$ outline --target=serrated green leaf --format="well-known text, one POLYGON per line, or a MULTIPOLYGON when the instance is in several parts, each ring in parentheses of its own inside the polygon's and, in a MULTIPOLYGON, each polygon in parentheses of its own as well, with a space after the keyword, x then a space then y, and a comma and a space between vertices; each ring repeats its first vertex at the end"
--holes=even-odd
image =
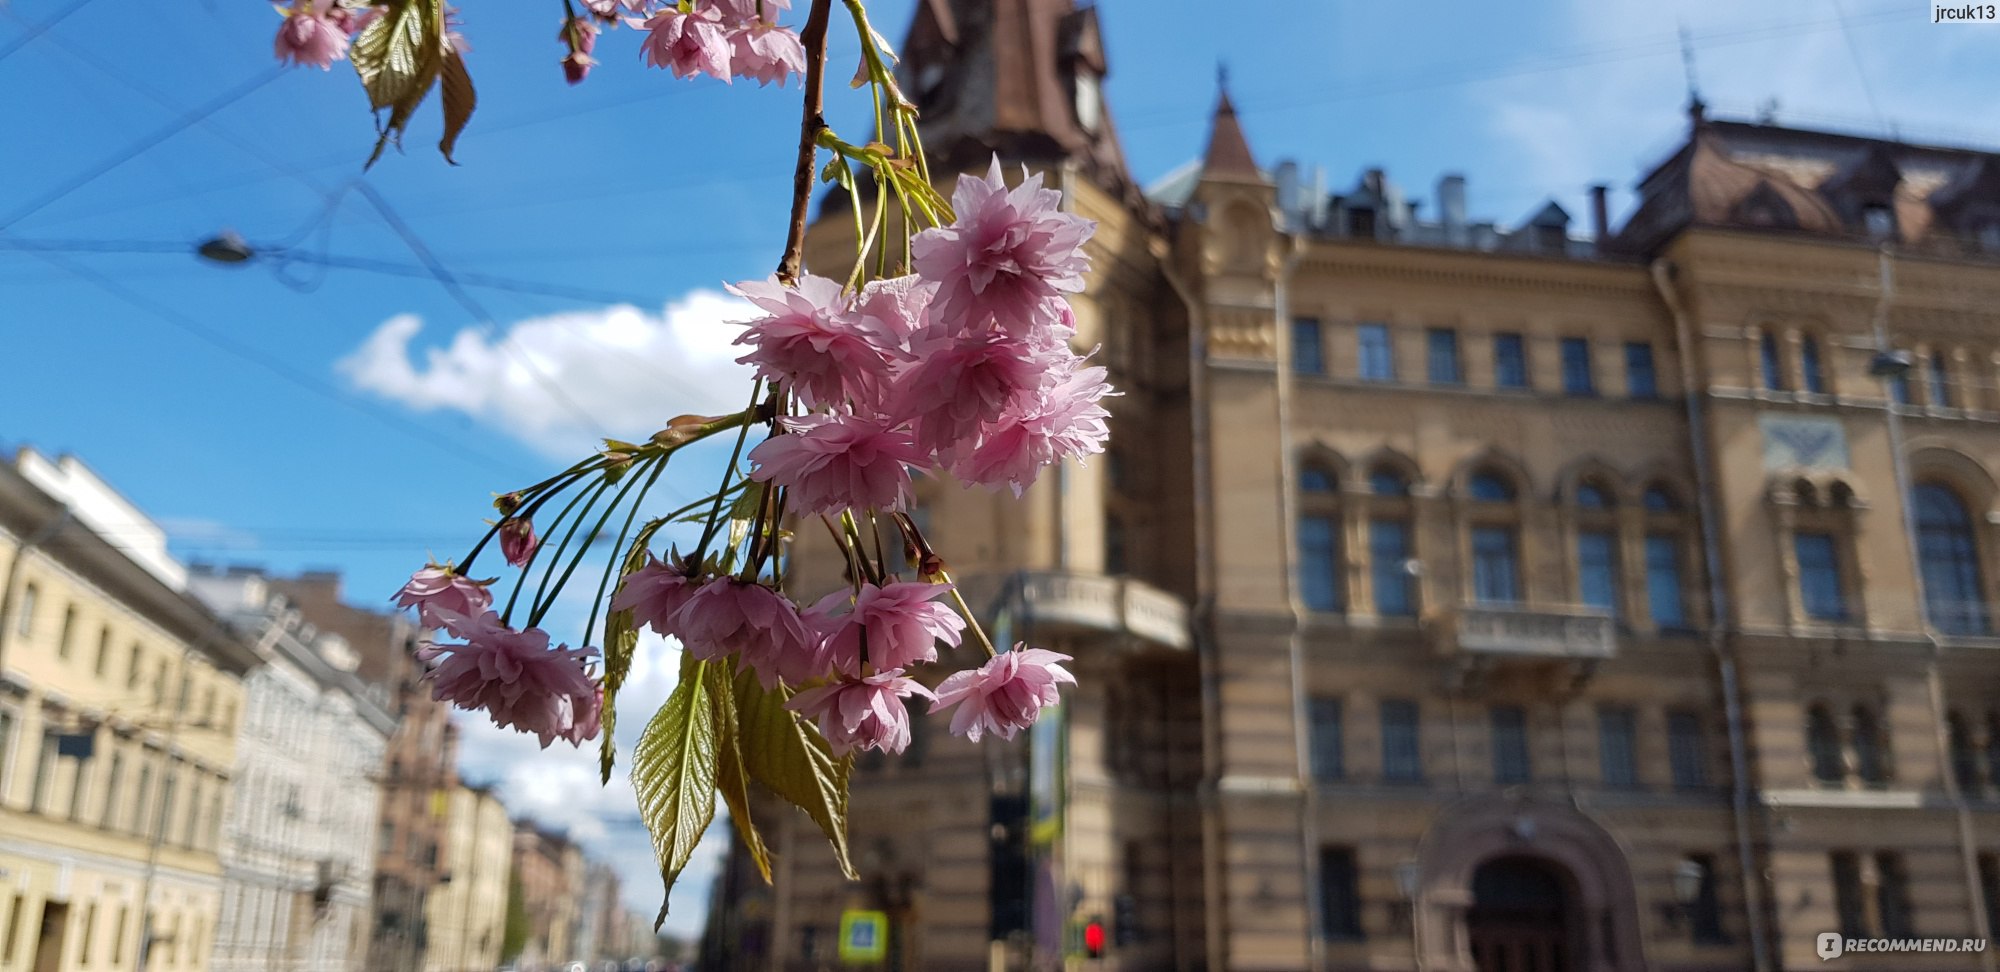
POLYGON ((772 882, 769 852, 756 827, 751 812, 748 787, 749 779, 741 751, 741 741, 730 676, 726 665, 710 665, 704 670, 708 694, 715 711, 718 756, 717 785, 728 809, 733 826, 766 883, 772 882))
POLYGON ((707 664, 684 654, 679 684, 645 729, 635 747, 632 763, 632 779, 641 816, 651 834, 667 895, 655 923, 656 930, 665 920, 670 892, 714 815, 717 762, 714 710, 708 699, 703 671, 707 664))
POLYGON ((349 56, 368 94, 372 110, 390 112, 387 120, 378 124, 378 140, 364 168, 374 165, 391 139, 399 140, 411 117, 439 76, 447 51, 442 0, 401 0, 383 6, 352 44, 349 56))
MULTIPOLYGON (((628 673, 638 637, 631 610, 610 612, 606 615, 604 646, 605 663, 600 733, 600 760, 601 782, 608 783, 615 760, 614 730, 616 723, 616 697, 628 673)), ((666 522, 661 519, 653 519, 644 524, 635 536, 619 572, 619 582, 645 565, 648 546, 653 536, 666 522)))
POLYGON ((439 150, 449 164, 457 165, 453 153, 457 140, 467 125, 476 107, 477 98, 475 90, 460 53, 446 41, 441 67, 440 86, 443 107, 444 127, 439 150))
POLYGON ((782 705, 791 695, 783 686, 766 693, 753 672, 747 669, 737 674, 732 683, 742 755, 749 776, 808 814, 827 836, 843 873, 850 879, 859 879, 849 856, 847 832, 848 781, 852 758, 835 758, 817 728, 782 705))

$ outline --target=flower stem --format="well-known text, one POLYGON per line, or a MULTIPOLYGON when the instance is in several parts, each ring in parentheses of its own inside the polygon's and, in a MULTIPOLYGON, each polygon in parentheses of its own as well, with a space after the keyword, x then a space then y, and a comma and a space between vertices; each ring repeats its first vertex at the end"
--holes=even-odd
POLYGON ((985 651, 988 659, 996 657, 998 653, 994 645, 963 597, 947 572, 940 570, 937 576, 947 583, 952 585, 950 595, 985 651))

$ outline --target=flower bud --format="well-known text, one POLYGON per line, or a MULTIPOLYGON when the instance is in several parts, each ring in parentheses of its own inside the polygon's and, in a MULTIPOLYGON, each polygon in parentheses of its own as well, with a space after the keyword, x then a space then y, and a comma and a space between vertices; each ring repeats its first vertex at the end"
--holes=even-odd
POLYGON ((510 517, 501 523, 499 530, 499 538, 503 556, 510 565, 518 567, 526 566, 540 544, 531 521, 524 518, 510 517))

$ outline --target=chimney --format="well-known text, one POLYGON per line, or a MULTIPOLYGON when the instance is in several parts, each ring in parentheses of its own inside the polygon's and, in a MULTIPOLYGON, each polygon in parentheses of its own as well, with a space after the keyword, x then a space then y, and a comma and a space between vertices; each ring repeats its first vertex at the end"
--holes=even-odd
POLYGON ((1593 185, 1589 188, 1591 199, 1595 251, 1600 255, 1605 252, 1610 239, 1609 230, 1607 197, 1608 187, 1602 183, 1593 185))
POLYGON ((1440 221, 1444 231, 1446 246, 1463 247, 1469 244, 1466 207, 1466 178, 1458 174, 1449 174, 1440 179, 1437 186, 1437 196, 1440 221))

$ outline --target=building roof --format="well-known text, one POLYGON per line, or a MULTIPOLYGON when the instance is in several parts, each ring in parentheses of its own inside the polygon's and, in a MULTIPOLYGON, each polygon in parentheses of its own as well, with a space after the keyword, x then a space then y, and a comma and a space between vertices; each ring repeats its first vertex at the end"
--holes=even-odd
POLYGON ((1210 137, 1203 157, 1202 172, 1203 178, 1257 181, 1264 181, 1262 173, 1256 164, 1225 86, 1219 93, 1217 103, 1212 115, 1210 137))

